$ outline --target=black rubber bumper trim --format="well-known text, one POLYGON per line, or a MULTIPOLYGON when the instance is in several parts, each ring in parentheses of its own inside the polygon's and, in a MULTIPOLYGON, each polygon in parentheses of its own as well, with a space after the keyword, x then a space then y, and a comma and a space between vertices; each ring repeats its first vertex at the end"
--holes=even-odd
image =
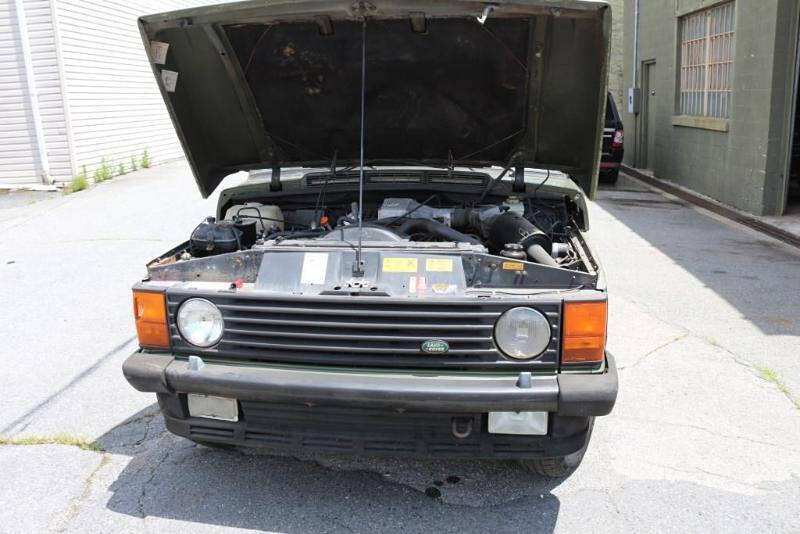
POLYGON ((174 393, 174 390, 167 384, 165 371, 168 366, 174 361, 174 357, 170 354, 158 353, 149 353, 138 351, 127 358, 123 365, 123 374, 128 382, 136 389, 143 392, 168 393, 174 393))
POLYGON ((592 416, 609 414, 614 404, 617 391, 617 372, 612 355, 608 355, 607 372, 602 374, 563 374, 556 376, 534 377, 531 389, 517 388, 516 377, 464 377, 405 374, 387 374, 215 364, 209 362, 200 370, 189 370, 187 361, 175 359, 172 355, 136 352, 128 358, 123 366, 124 375, 136 390, 161 393, 188 392, 263 401, 337 404, 344 406, 364 406, 425 411, 485 412, 492 411, 545 411, 568 415, 592 416))
POLYGON ((599 416, 608 415, 612 410, 615 404, 618 390, 618 373, 614 357, 607 351, 606 356, 606 372, 601 374, 576 374, 562 373, 558 375, 559 392, 558 411, 559 415, 580 416, 599 416))

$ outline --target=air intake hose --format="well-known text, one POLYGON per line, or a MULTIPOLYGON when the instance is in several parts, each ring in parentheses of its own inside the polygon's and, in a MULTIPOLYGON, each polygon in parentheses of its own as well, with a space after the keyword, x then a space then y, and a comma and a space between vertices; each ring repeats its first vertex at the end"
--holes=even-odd
POLYGON ((417 232, 421 232, 428 233, 449 241, 460 242, 465 242, 473 244, 481 244, 477 238, 467 235, 440 222, 428 219, 409 219, 403 223, 398 227, 398 231, 407 235, 417 232))
POLYGON ((483 227, 491 251, 496 254, 503 250, 507 243, 519 243, 531 259, 538 263, 550 266, 557 267, 557 262, 551 257, 552 245, 552 240, 540 229, 525 218, 514 212, 505 212, 494 216, 484 222, 483 227))

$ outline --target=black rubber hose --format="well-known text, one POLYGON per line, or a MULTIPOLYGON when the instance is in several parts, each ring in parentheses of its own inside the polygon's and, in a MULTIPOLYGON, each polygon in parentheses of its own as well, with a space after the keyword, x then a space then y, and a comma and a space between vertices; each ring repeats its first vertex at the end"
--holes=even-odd
POLYGON ((409 219, 398 227, 398 231, 406 235, 417 232, 426 232, 449 241, 460 242, 465 242, 478 245, 481 244, 480 240, 472 236, 467 235, 437 221, 426 219, 409 219))

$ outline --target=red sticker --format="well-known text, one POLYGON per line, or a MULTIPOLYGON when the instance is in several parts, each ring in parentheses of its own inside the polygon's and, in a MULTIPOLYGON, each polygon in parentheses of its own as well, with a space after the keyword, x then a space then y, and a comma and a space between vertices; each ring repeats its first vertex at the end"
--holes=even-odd
POLYGON ((417 292, 423 294, 425 293, 427 288, 426 285, 426 278, 423 276, 419 276, 417 282, 417 292))

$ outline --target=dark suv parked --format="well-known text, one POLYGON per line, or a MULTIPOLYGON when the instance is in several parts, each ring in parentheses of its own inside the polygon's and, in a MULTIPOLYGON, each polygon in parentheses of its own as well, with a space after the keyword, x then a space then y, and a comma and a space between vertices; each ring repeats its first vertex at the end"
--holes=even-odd
POLYGON ((619 167, 624 155, 624 130, 622 121, 613 97, 609 92, 607 99, 603 137, 601 162, 600 171, 600 181, 612 184, 617 182, 619 171, 619 167))

